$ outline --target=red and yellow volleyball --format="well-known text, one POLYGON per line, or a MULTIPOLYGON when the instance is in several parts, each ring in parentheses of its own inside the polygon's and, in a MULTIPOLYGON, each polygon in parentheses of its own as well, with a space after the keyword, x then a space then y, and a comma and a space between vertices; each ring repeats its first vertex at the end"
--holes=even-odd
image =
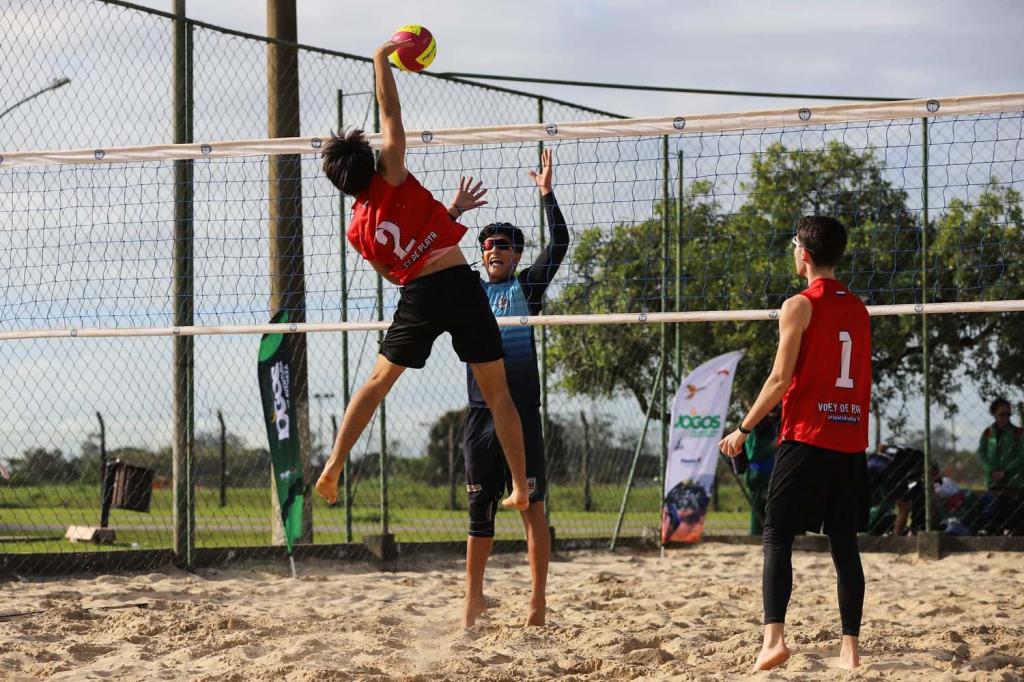
POLYGON ((403 26, 397 29, 391 38, 393 42, 412 40, 411 44, 402 47, 390 55, 390 61, 399 68, 406 71, 417 72, 427 68, 435 58, 436 52, 436 42, 430 31, 423 26, 413 24, 403 26))

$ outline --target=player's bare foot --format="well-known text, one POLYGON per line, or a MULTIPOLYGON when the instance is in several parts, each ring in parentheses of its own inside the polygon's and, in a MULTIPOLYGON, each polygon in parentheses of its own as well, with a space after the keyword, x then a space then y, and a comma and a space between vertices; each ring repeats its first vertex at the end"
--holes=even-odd
POLYGON ((538 602, 531 600, 525 624, 526 627, 537 626, 545 626, 546 606, 544 599, 538 602))
POLYGON ((332 504, 336 503, 338 495, 338 476, 330 474, 326 468, 315 485, 315 490, 328 504, 332 504))
POLYGON ((475 625, 477 619, 487 608, 487 601, 483 595, 467 596, 465 602, 463 626, 467 628, 475 625))
POLYGON ((528 509, 530 505, 528 492, 514 487, 512 492, 506 499, 502 500, 501 505, 503 508, 524 511, 528 509))
POLYGON ((853 669, 859 666, 859 655, 857 643, 857 638, 844 635, 839 658, 839 667, 846 669, 853 669))
POLYGON ((758 671, 769 670, 779 666, 786 662, 790 657, 790 651, 785 645, 781 643, 771 647, 763 647, 755 663, 754 670, 758 671))

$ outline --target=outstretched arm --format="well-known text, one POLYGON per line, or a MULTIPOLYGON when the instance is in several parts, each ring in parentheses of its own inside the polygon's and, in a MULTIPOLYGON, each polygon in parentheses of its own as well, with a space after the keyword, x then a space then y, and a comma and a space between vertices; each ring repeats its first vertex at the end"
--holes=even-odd
POLYGON ((400 100, 388 57, 399 48, 407 44, 412 40, 400 42, 388 41, 381 46, 374 55, 374 63, 376 96, 380 112, 382 143, 378 167, 378 171, 385 181, 394 186, 400 185, 406 178, 408 172, 405 166, 405 154, 406 144, 404 126, 402 121, 400 100))
MULTIPOLYGON (((785 301, 781 309, 779 318, 780 340, 772 371, 762 388, 760 393, 744 419, 740 421, 740 426, 751 431, 781 400, 791 381, 799 354, 803 333, 810 321, 812 309, 810 300, 800 294, 785 301)), ((719 442, 719 450, 732 458, 742 451, 747 436, 737 429, 719 442)))
POLYGON ((553 173, 552 154, 550 149, 545 149, 542 155, 542 165, 540 173, 530 170, 529 175, 536 183, 540 191, 549 232, 547 244, 532 265, 520 274, 520 278, 531 314, 538 314, 541 308, 544 293, 556 274, 567 253, 569 244, 569 233, 566 222, 553 193, 553 173))

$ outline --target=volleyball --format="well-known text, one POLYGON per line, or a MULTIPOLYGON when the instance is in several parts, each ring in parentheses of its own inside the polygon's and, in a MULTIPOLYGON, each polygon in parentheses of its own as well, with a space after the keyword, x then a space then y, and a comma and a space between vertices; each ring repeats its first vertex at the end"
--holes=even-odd
POLYGON ((417 72, 427 68, 435 58, 436 52, 436 42, 430 31, 422 26, 413 24, 403 26, 397 29, 390 40, 396 42, 412 40, 411 44, 400 48, 390 55, 390 61, 399 68, 406 71, 417 72))

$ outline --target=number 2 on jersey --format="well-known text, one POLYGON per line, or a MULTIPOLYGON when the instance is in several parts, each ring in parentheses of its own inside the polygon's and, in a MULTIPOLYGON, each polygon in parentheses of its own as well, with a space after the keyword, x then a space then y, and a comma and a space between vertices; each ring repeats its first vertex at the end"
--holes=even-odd
POLYGON ((839 331, 839 340, 841 344, 841 362, 840 375, 836 380, 835 387, 842 388, 853 388, 854 384, 853 380, 850 376, 850 370, 852 350, 852 337, 848 331, 839 331))
POLYGON ((375 232, 375 240, 380 244, 387 245, 389 235, 393 243, 392 247, 395 255, 400 259, 405 259, 416 243, 416 239, 410 239, 409 243, 403 248, 401 245, 401 236, 397 225, 389 221, 385 221, 378 226, 375 232))

